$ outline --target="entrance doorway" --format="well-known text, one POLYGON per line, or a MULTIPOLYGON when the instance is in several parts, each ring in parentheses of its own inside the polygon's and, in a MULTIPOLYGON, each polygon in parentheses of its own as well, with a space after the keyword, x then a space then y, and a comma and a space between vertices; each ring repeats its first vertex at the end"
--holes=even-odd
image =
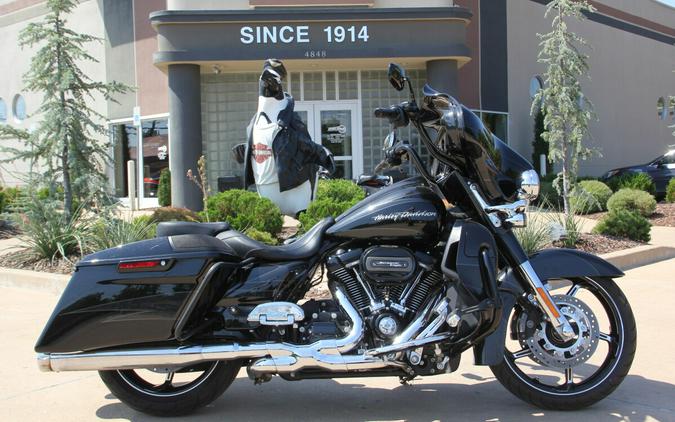
POLYGON ((359 105, 358 101, 306 101, 296 103, 295 110, 308 128, 309 133, 313 140, 325 147, 333 154, 336 164, 336 171, 333 177, 352 180, 357 178, 363 171, 361 120, 359 105))
POLYGON ((110 124, 110 132, 113 148, 112 154, 114 162, 114 185, 116 196, 128 204, 129 198, 128 185, 127 161, 133 161, 135 165, 136 180, 132 181, 135 185, 139 208, 153 208, 158 206, 158 188, 161 171, 169 168, 168 133, 168 118, 158 118, 156 119, 144 119, 139 127, 130 122, 119 122, 110 124))

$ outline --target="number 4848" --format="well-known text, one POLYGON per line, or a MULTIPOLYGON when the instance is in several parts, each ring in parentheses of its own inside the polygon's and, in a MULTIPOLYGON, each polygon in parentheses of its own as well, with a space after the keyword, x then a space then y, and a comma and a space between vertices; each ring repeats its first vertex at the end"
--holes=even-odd
POLYGON ((363 26, 359 29, 354 26, 347 27, 341 26, 329 26, 323 29, 327 36, 327 43, 340 43, 348 41, 353 43, 359 41, 367 42, 369 38, 367 26, 363 26))

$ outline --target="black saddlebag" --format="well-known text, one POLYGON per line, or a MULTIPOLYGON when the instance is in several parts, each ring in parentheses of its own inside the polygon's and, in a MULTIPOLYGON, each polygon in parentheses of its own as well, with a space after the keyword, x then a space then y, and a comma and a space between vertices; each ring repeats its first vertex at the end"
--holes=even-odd
MULTIPOLYGON (((132 243, 98 252, 87 256, 78 263, 75 271, 36 345, 35 351, 45 353, 58 353, 84 351, 135 344, 165 342, 174 339, 176 324, 196 288, 208 276, 210 285, 201 291, 213 294, 224 289, 227 279, 238 264, 238 259, 232 256, 221 241, 206 235, 182 235, 169 237, 163 237, 132 243), (218 262, 217 268, 209 271, 218 262)), ((205 311, 197 305, 191 304, 190 315, 205 311)))

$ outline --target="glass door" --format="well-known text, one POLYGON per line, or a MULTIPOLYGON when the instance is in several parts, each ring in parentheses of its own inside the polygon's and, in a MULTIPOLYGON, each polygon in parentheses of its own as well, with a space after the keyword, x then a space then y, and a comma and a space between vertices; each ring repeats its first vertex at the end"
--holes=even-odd
POLYGON ((296 111, 307 126, 312 139, 328 149, 333 155, 336 162, 336 171, 333 178, 356 179, 362 172, 362 146, 361 129, 358 102, 354 101, 335 101, 331 102, 301 103, 296 105, 296 111))
POLYGON ((140 207, 143 208, 158 207, 158 201, 157 195, 161 171, 169 167, 168 134, 168 119, 144 120, 141 125, 142 133, 142 149, 143 153, 138 167, 142 169, 139 173, 141 190, 139 191, 140 207))

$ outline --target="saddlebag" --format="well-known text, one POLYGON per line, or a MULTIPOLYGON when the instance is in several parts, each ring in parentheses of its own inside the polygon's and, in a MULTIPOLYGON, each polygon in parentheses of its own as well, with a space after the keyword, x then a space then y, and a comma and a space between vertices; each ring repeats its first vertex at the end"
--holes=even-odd
POLYGON ((77 265, 75 271, 36 345, 35 350, 42 353, 60 353, 84 351, 135 344, 165 342, 175 338, 177 324, 180 329, 187 328, 190 322, 203 316, 209 304, 203 298, 215 298, 224 291, 228 278, 239 262, 218 239, 205 235, 181 235, 163 237, 132 243, 98 252, 84 257, 77 265))

